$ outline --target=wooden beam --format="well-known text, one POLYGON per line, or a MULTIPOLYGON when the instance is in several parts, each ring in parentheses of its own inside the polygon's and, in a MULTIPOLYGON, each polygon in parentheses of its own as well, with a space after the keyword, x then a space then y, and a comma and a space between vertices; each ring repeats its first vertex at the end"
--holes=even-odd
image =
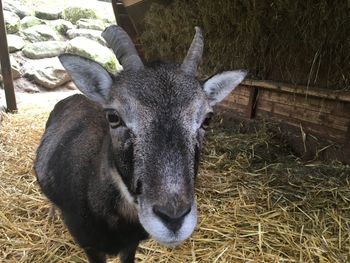
POLYGON ((2 73, 7 107, 7 111, 12 112, 16 112, 17 110, 16 98, 15 95, 13 83, 11 67, 8 50, 8 46, 7 41, 5 24, 3 11, 2 0, 0 0, 0 57, 2 73))
POLYGON ((126 9, 122 1, 118 0, 112 0, 112 5, 117 25, 121 26, 127 33, 134 43, 135 45, 137 38, 137 33, 126 9))
POLYGON ((118 14, 119 13, 118 10, 118 6, 116 6, 120 3, 117 3, 117 0, 113 0, 111 1, 114 14, 115 15, 115 19, 117 24, 120 25, 120 22, 118 14))
POLYGON ((344 151, 344 152, 348 157, 350 160, 350 123, 349 123, 347 131, 345 135, 344 151))
POLYGON ((144 1, 145 0, 123 0, 123 2, 125 6, 126 7, 137 4, 144 1))
POLYGON ((253 85, 250 90, 249 101, 247 106, 247 110, 246 117, 250 119, 254 118, 255 116, 256 109, 258 96, 259 91, 258 87, 254 87, 253 85))
POLYGON ((246 79, 241 83, 244 85, 257 87, 267 89, 279 91, 296 94, 305 95, 305 97, 310 96, 334 100, 338 100, 348 102, 350 102, 350 91, 337 91, 329 89, 324 89, 295 85, 271 81, 253 80, 246 79))
POLYGON ((122 0, 112 0, 112 5, 117 24, 123 28, 132 40, 138 53, 142 60, 144 56, 143 48, 142 50, 142 45, 140 42, 140 38, 139 38, 137 33, 136 28, 122 0))

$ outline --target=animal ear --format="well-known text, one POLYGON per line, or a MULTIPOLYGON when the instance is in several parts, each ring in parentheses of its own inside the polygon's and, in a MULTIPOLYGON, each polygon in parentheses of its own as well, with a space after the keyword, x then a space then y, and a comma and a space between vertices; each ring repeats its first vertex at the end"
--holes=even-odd
POLYGON ((90 99, 103 105, 106 101, 108 97, 109 92, 112 85, 112 78, 108 72, 99 64, 91 60, 81 57, 77 55, 67 54, 59 55, 59 59, 63 66, 71 77, 73 81, 81 92, 86 95, 90 99))
POLYGON ((235 87, 239 85, 246 76, 247 72, 242 70, 238 70, 234 71, 228 71, 217 74, 212 77, 205 82, 203 88, 209 100, 210 105, 213 106, 217 103, 223 100, 235 87))

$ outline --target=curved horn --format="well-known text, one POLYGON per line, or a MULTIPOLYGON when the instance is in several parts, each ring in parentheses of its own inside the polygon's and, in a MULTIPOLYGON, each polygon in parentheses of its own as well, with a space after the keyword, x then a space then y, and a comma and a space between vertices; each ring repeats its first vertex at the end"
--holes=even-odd
POLYGON ((112 48, 117 58, 125 70, 131 70, 135 71, 145 68, 138 54, 132 41, 126 32, 119 26, 111 25, 105 29, 102 33, 102 37, 106 40, 107 44, 112 48))
POLYGON ((202 31, 199 27, 195 27, 196 32, 190 47, 187 53, 187 55, 183 62, 181 66, 181 69, 186 73, 190 75, 195 75, 197 70, 197 68, 202 58, 203 50, 203 38, 202 31))

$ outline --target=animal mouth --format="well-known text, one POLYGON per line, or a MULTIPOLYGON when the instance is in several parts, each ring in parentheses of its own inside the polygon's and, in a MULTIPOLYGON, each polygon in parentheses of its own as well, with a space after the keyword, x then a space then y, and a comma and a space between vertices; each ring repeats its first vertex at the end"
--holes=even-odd
POLYGON ((151 235, 154 240, 161 245, 170 248, 175 248, 175 247, 180 245, 186 241, 188 237, 184 238, 180 236, 176 233, 172 233, 170 237, 171 238, 169 238, 165 240, 161 238, 151 235))
POLYGON ((190 212, 185 214, 184 218, 181 221, 180 227, 176 227, 176 231, 171 225, 165 223, 163 219, 156 214, 154 212, 151 206, 147 207, 142 206, 139 212, 139 216, 140 222, 144 229, 149 233, 151 237, 161 245, 171 248, 173 248, 179 245, 189 238, 193 231, 195 227, 197 220, 196 206, 194 202, 191 207, 190 212))
POLYGON ((156 241, 159 243, 164 246, 168 247, 169 248, 174 248, 182 244, 184 241, 180 241, 164 242, 160 242, 156 241))

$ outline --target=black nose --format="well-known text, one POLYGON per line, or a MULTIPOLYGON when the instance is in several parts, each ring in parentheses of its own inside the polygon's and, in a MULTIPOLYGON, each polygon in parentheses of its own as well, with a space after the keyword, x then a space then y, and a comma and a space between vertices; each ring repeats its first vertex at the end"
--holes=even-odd
POLYGON ((178 231, 181 227, 184 219, 186 215, 190 213, 191 209, 191 206, 187 206, 184 208, 177 209, 174 213, 174 209, 169 209, 169 207, 164 206, 160 206, 154 205, 153 210, 154 214, 158 216, 167 227, 169 229, 173 231, 174 233, 178 231))

